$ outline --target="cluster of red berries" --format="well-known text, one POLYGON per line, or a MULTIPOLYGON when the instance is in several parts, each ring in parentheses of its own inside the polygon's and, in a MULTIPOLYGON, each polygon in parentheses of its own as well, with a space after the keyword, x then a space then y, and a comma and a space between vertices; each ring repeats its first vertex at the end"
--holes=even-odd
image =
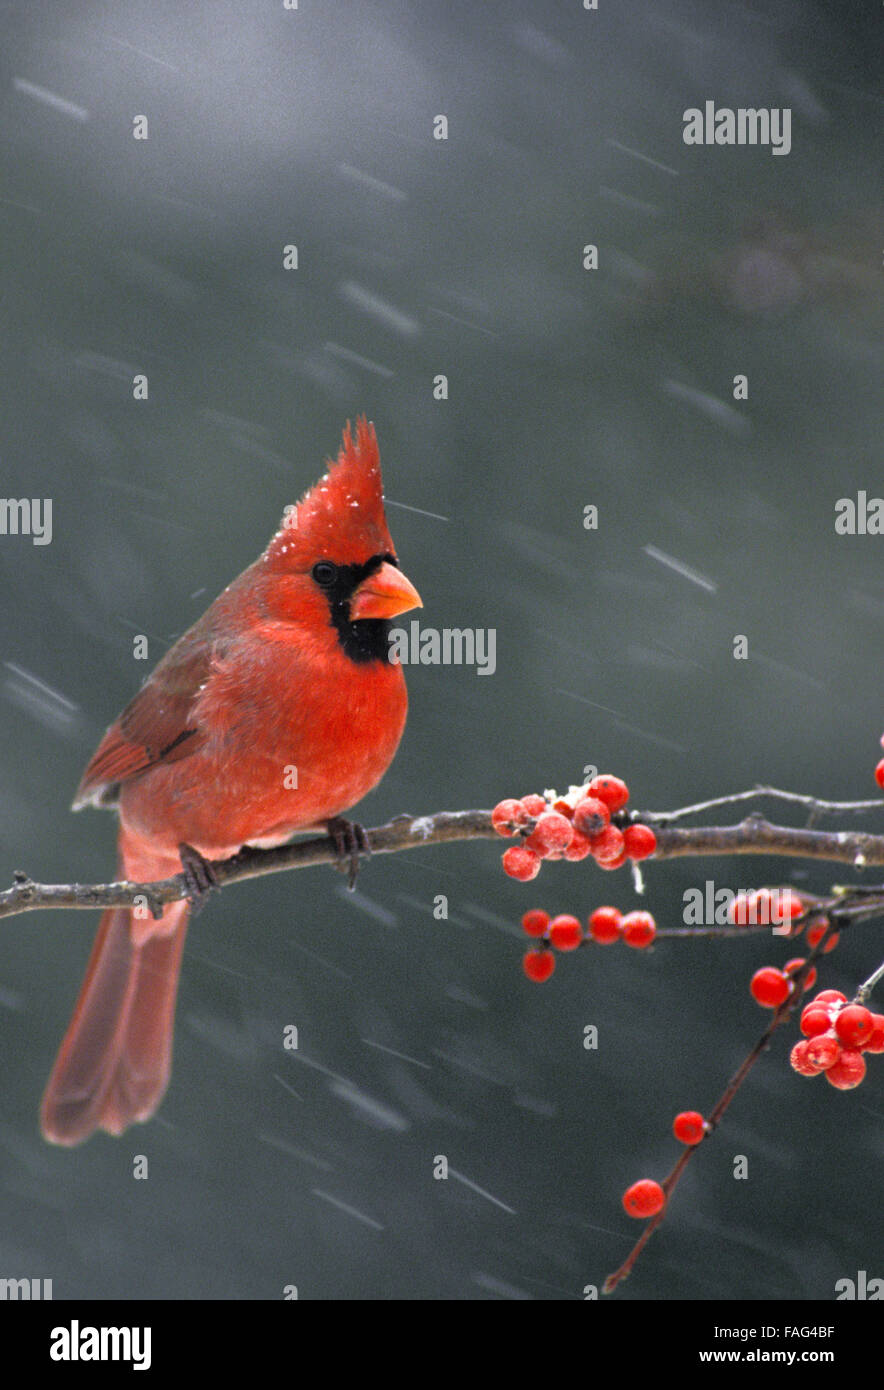
POLYGON ((831 1085, 841 1090, 853 1089, 861 1083, 867 1073, 863 1053, 884 1053, 884 1015, 874 1013, 861 1004, 848 1004, 845 995, 835 990, 823 990, 805 1007, 801 1015, 800 1026, 804 1039, 796 1044, 790 1055, 791 1067, 801 1075, 810 1077, 823 1073, 831 1085))
POLYGON ((759 888, 761 889, 739 892, 729 906, 728 919, 730 923, 737 925, 785 926, 805 914, 806 908, 800 896, 791 888, 781 889, 759 888))
POLYGON ((604 906, 597 909, 589 916, 586 932, 577 917, 569 914, 561 914, 551 919, 548 913, 539 909, 532 909, 522 916, 522 925, 526 934, 539 940, 539 947, 528 951, 523 958, 523 969, 528 978, 536 982, 542 982, 550 978, 555 968, 555 958, 550 948, 564 952, 573 951, 589 940, 605 945, 622 940, 631 947, 641 949, 651 946, 658 929, 651 913, 639 910, 624 914, 614 907, 604 906))
MULTIPOLYGON (((648 1218, 657 1214, 665 1205, 666 1197, 662 1186, 654 1180, 642 1179, 633 1184, 623 1193, 622 1204, 628 1215, 641 1219, 648 1218)), ((673 1133, 680 1142, 689 1146, 695 1146, 702 1141, 708 1130, 707 1123, 700 1112, 686 1111, 678 1114, 673 1121, 673 1133)))
POLYGON ((571 788, 567 796, 530 794, 519 799, 504 799, 492 811, 492 823, 498 834, 505 837, 520 836, 520 843, 506 850, 502 858, 505 873, 520 881, 528 881, 537 876, 544 859, 578 861, 591 855, 602 869, 617 869, 628 859, 639 861, 652 855, 656 849, 656 836, 649 826, 630 823, 623 810, 629 798, 628 788, 621 779, 605 773, 583 787, 571 788))
MULTIPOLYGON (((884 790, 884 759, 881 759, 876 766, 874 774, 877 785, 884 790)), ((884 735, 882 735, 880 741, 882 747, 884 747, 884 735)))
MULTIPOLYGON (((738 893, 729 906, 728 919, 731 924, 742 926, 770 926, 780 929, 778 935, 797 937, 806 928, 806 940, 809 948, 814 948, 829 928, 829 920, 823 913, 814 913, 806 923, 802 919, 809 913, 809 906, 796 891, 790 888, 780 889, 762 888, 738 893)), ((838 945, 839 933, 832 933, 823 949, 828 954, 838 945)))

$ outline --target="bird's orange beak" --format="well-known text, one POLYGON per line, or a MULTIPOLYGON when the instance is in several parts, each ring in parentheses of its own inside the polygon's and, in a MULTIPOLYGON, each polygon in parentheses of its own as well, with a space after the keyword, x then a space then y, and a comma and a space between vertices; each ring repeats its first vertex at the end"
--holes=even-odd
POLYGON ((350 606, 351 621, 373 618, 391 618, 410 610, 423 606, 419 594, 407 578, 392 564, 385 562, 379 568, 365 579, 355 591, 350 606))

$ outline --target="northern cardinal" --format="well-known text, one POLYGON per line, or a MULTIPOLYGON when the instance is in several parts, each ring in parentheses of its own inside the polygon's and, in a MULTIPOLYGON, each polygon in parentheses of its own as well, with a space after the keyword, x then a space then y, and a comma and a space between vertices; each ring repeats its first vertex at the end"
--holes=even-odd
MULTIPOLYGON (((84 773, 73 804, 115 807, 119 817, 118 873, 129 881, 151 882, 235 853, 244 845, 271 847, 306 829, 353 830, 340 816, 379 782, 394 756, 406 721, 407 697, 402 667, 388 660, 390 619, 422 604, 416 590, 400 571, 385 516, 375 428, 362 417, 353 438, 348 424, 336 462, 288 515, 262 555, 232 583, 164 656, 140 691, 106 733, 84 773)), ((42 1100, 41 1125, 46 1138, 58 1144, 77 1145, 99 1127, 115 1135, 155 1113, 169 1081, 176 992, 190 903, 184 900, 167 905, 160 921, 130 908, 110 908, 103 915, 78 1001, 42 1100)))

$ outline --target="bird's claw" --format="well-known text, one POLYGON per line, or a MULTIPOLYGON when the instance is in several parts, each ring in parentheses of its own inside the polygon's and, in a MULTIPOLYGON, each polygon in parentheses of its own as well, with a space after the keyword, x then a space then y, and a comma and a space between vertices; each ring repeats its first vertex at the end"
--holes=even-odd
POLYGON ((358 872, 360 855, 370 856, 371 850, 366 831, 362 825, 342 817, 335 817, 327 822, 328 833, 333 842, 338 861, 337 868, 348 875, 348 889, 353 892, 358 872))
POLYGON ((185 843, 180 843, 178 849, 182 864, 182 876, 185 882, 193 917, 202 909, 211 893, 220 886, 216 872, 211 862, 193 847, 185 843))

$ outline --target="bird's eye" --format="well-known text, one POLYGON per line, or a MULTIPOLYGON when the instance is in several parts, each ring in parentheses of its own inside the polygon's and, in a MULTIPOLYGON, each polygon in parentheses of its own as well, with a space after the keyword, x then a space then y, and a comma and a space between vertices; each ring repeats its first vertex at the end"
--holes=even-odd
POLYGON ((326 588, 334 584, 338 571, 336 566, 330 562, 319 562, 313 566, 311 573, 313 578, 321 587, 326 588))

